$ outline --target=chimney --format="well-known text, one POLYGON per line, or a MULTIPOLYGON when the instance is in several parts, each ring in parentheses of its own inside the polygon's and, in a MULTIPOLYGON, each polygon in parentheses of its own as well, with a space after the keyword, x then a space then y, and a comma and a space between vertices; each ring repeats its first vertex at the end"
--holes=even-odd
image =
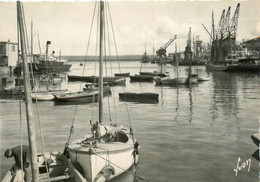
POLYGON ((49 50, 51 43, 51 41, 47 41, 46 44, 46 57, 49 57, 50 55, 49 50))

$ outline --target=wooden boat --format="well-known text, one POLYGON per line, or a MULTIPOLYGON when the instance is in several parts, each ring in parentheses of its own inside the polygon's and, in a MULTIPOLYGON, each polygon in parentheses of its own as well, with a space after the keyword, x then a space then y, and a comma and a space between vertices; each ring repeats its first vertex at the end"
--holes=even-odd
POLYGON ((130 130, 124 127, 120 127, 115 125, 104 125, 103 122, 103 45, 104 41, 103 39, 104 31, 103 33, 104 13, 104 9, 107 9, 104 6, 104 1, 99 1, 100 7, 99 6, 100 13, 100 34, 99 45, 100 49, 99 72, 99 91, 100 95, 99 100, 99 120, 94 123, 90 122, 91 126, 91 130, 90 134, 67 145, 66 151, 68 151, 70 159, 77 167, 81 172, 84 178, 86 178, 88 182, 100 181, 107 181, 121 174, 129 169, 138 159, 138 154, 137 150, 138 146, 138 143, 134 137, 131 128, 130 130))
MULTIPOLYGON (((68 81, 84 81, 94 83, 98 83, 99 81, 99 77, 97 76, 87 76, 71 75, 67 75, 68 77, 68 81)), ((103 78, 104 82, 112 82, 114 81, 123 78, 120 76, 108 76, 103 78)))
POLYGON ((158 96, 159 98, 159 94, 153 93, 145 93, 147 92, 141 93, 135 93, 129 92, 125 92, 123 93, 119 93, 119 99, 122 101, 136 102, 145 103, 158 103, 159 101, 158 96))
MULTIPOLYGON (((99 90, 98 85, 99 84, 90 83, 86 83, 85 86, 86 87, 82 89, 86 92, 90 92, 97 91, 99 90)), ((104 95, 109 95, 111 94, 111 90, 109 85, 107 84, 109 83, 104 83, 103 92, 104 95)))
POLYGON ((257 146, 258 147, 259 147, 260 139, 260 133, 256 133, 252 135, 251 136, 251 137, 253 141, 257 146))
POLYGON ((174 85, 187 84, 187 78, 183 77, 178 77, 180 78, 168 78, 160 79, 162 78, 156 79, 155 78, 156 85, 162 85, 169 86, 174 85))
POLYGON ((139 72, 140 75, 147 75, 161 77, 165 77, 169 76, 169 72, 163 72, 165 73, 161 72, 153 71, 155 72, 139 72))
POLYGON ((151 75, 133 75, 135 76, 130 76, 130 81, 133 82, 153 82, 153 76, 151 75))
POLYGON ((189 74, 188 78, 187 79, 187 84, 197 84, 198 82, 198 75, 196 74, 189 74))
POLYGON ((131 72, 127 72, 125 73, 115 73, 113 74, 117 77, 129 77, 130 73, 131 72))
POLYGON ((57 94, 53 94, 55 98, 54 101, 57 102, 77 102, 75 101, 87 102, 87 103, 92 101, 93 100, 95 101, 97 98, 99 94, 99 91, 95 90, 96 91, 86 92, 83 91, 79 92, 72 92, 57 94))
MULTIPOLYGON (((45 154, 39 153, 37 155, 37 147, 36 135, 33 113, 31 94, 30 78, 28 62, 27 63, 28 58, 27 54, 25 36, 24 15, 22 6, 20 0, 17 3, 17 8, 18 26, 20 38, 21 46, 21 59, 23 62, 23 71, 24 79, 25 97, 26 117, 28 134, 28 138, 30 158, 30 163, 32 171, 32 181, 38 182, 39 181, 68 181, 87 182, 73 164, 65 156, 58 152, 57 153, 53 152, 43 153, 45 154)), ((15 172, 10 169, 3 178, 1 182, 23 181, 23 171, 19 170, 15 172)))
POLYGON ((40 91, 32 92, 31 95, 33 101, 53 101, 55 99, 54 94, 68 93, 68 90, 50 90, 46 91, 40 91))
POLYGON ((201 81, 209 81, 211 79, 208 77, 198 77, 198 79, 196 80, 201 81))

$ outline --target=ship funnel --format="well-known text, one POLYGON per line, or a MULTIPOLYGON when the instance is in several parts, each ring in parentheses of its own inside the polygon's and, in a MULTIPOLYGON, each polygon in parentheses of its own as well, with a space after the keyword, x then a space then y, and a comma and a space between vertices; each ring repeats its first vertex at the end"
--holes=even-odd
POLYGON ((51 41, 47 41, 46 44, 46 56, 49 57, 50 55, 49 51, 51 43, 51 41))

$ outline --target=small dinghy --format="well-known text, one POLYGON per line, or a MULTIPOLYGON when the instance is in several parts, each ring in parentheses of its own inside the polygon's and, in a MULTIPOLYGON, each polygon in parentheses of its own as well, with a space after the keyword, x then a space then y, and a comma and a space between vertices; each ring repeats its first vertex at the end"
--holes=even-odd
POLYGON ((198 76, 197 81, 209 81, 211 79, 208 77, 199 77, 198 76))

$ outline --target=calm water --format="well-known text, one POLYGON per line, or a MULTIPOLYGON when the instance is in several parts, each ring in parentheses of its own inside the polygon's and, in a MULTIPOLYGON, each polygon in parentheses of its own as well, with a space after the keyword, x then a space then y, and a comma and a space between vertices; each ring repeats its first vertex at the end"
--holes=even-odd
MULTIPOLYGON (((233 181, 259 181, 259 167, 258 160, 252 156, 257 149, 250 136, 258 131, 259 127, 260 89, 260 73, 241 73, 207 72, 203 66, 192 67, 192 71, 200 76, 209 76, 211 80, 189 87, 185 86, 177 87, 159 87, 152 83, 131 83, 128 77, 125 87, 113 87, 111 96, 104 99, 104 116, 106 120, 110 119, 108 105, 110 106, 112 120, 129 127, 127 116, 127 107, 129 112, 135 135, 141 145, 139 161, 136 174, 151 181, 192 181, 199 182, 204 181, 208 182, 233 181), (118 94, 124 91, 159 93, 159 104, 144 104, 120 102, 118 94), (247 166, 240 171, 236 177, 234 170, 237 165, 238 157, 242 158, 239 166, 248 159, 252 161, 249 173, 247 166)), ((62 150, 68 137, 70 126, 76 110, 75 128, 72 140, 82 136, 90 131, 89 120, 96 119, 98 103, 94 103, 76 106, 72 105, 56 105, 52 102, 39 102, 38 107, 46 151, 62 150)), ((20 143, 20 133, 19 104, 18 100, 6 100, 2 99, 0 104, 1 142, 1 179, 13 161, 3 157, 4 150, 20 143)), ((122 72, 128 72, 132 75, 138 73, 141 65, 138 61, 120 62, 122 72)), ((65 79, 61 85, 50 86, 50 88, 65 88, 76 91, 81 87, 79 82, 67 83, 65 79)), ((38 143, 38 151, 43 151, 37 117, 36 103, 34 103, 38 143)), ((83 66, 79 66, 79 62, 74 62, 69 74, 82 74, 83 66)), ((22 128, 23 142, 27 144, 24 105, 22 105, 23 119, 22 128)), ((147 63, 142 65, 142 71, 150 71, 159 70, 159 66, 147 63)), ((86 64, 85 75, 92 75, 95 65, 92 61, 86 64)), ((108 69, 108 76, 113 72, 119 72, 116 61, 107 64, 108 68, 112 65, 112 70, 108 69)), ((144 181, 127 174, 124 178, 116 181, 144 181)), ((172 65, 168 65, 163 68, 169 72, 172 77, 176 77, 176 72, 172 65)), ((187 75, 188 67, 179 67, 179 76, 187 75)))

